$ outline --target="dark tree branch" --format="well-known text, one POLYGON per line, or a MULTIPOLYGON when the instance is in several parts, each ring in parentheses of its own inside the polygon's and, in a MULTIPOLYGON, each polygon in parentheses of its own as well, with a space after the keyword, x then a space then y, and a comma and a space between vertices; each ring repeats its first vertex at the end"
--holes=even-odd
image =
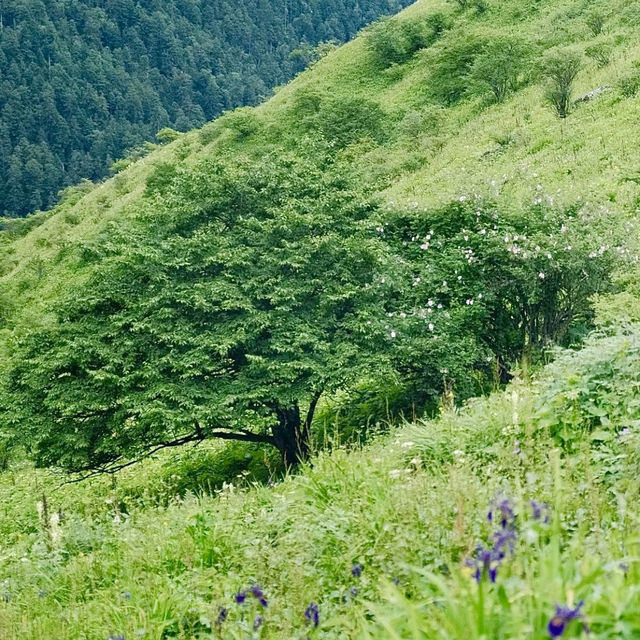
POLYGON ((212 432, 208 432, 209 437, 232 440, 268 444, 275 446, 275 440, 273 436, 262 434, 258 434, 243 430, 239 432, 222 432, 216 431, 212 432))
POLYGON ((123 457, 119 456, 109 463, 98 467, 87 467, 80 469, 78 473, 88 472, 80 477, 68 480, 59 485, 58 489, 66 485, 83 482, 91 478, 103 475, 113 475, 124 469, 134 465, 164 449, 182 446, 192 442, 198 444, 207 439, 211 438, 268 444, 275 446, 275 440, 273 436, 254 433, 245 429, 235 431, 231 428, 218 427, 215 429, 225 429, 225 431, 210 431, 204 432, 199 428, 192 434, 170 441, 160 443, 139 457, 119 464, 114 464, 123 457))

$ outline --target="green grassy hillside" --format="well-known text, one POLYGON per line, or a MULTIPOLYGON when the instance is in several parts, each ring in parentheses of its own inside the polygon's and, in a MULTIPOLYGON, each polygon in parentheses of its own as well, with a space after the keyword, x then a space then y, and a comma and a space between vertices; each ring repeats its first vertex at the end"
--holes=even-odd
MULTIPOLYGON (((20 367, 13 360, 25 337, 37 336, 20 375, 36 383, 56 373, 40 355, 37 328, 89 327, 87 340, 103 328, 75 307, 64 308, 75 290, 91 302, 103 284, 97 276, 117 272, 119 257, 137 256, 142 266, 161 264, 163 247, 175 250, 166 260, 188 265, 218 239, 201 220, 238 205, 232 198, 218 203, 219 166, 231 167, 229 183, 244 198, 260 194, 269 214, 284 211, 334 222, 327 211, 334 205, 363 216, 363 210, 384 220, 375 245, 398 251, 378 254, 406 278, 402 225, 427 233, 443 261, 427 264, 437 269, 461 269, 453 256, 468 243, 468 215, 478 220, 477 236, 491 238, 481 267, 484 289, 461 301, 461 326, 483 326, 470 308, 521 280, 534 291, 556 278, 570 303, 580 306, 564 341, 573 350, 549 351, 527 342, 501 372, 499 360, 458 373, 452 388, 438 363, 472 350, 454 331, 433 343, 424 316, 414 358, 433 358, 432 418, 405 422, 361 446, 346 435, 389 411, 390 394, 379 399, 362 373, 355 392, 345 384, 322 402, 314 453, 297 472, 283 476, 277 457, 259 445, 209 445, 165 452, 125 469, 113 480, 102 476, 77 484, 61 471, 37 469, 10 451, 1 477, 0 637, 35 640, 154 638, 438 638, 474 640, 563 637, 640 638, 639 465, 640 461, 639 320, 635 244, 640 172, 635 150, 640 91, 640 2, 560 0, 444 2, 423 0, 332 52, 258 108, 230 113, 153 150, 104 183, 70 189, 61 205, 0 232, 0 370, 20 367), (549 59, 579 54, 568 116, 560 119, 547 99, 549 59), (532 266, 490 260, 520 250, 513 235, 522 226, 531 230, 532 266), (172 229, 195 228, 207 242, 171 245, 172 229), (503 100, 497 100, 490 81, 495 70, 510 72, 503 100), (470 389, 497 389, 487 396, 453 407, 470 389), (532 374, 526 369, 534 347, 549 364, 532 374), (595 263, 610 252, 626 257, 599 270, 595 263), (272 159, 299 156, 310 162, 280 166, 272 159), (40 363, 43 373, 32 372, 29 363, 40 363)), ((405 349, 401 329, 382 324, 386 343, 405 349)), ((509 322, 518 314, 514 298, 503 308, 509 322)), ((395 393, 406 391, 392 375, 385 382, 395 393)), ((129 280, 104 278, 117 293, 129 280)), ((231 243, 229 265, 244 253, 231 243)), ((189 380, 189 360, 174 390, 189 380)), ((127 366, 128 343, 115 344, 127 366)), ((198 298, 189 309, 212 311, 198 298)), ((293 271, 307 267, 286 254, 293 271)), ((21 428, 35 437, 39 422, 21 428)), ((421 295, 418 278, 406 286, 421 295)))

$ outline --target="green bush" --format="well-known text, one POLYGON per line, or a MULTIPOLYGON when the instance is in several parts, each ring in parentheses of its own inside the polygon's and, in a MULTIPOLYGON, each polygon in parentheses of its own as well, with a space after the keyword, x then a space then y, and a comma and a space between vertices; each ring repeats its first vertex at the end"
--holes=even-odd
POLYGON ((429 93, 434 100, 446 106, 451 106, 459 102, 468 93, 470 81, 469 75, 476 59, 483 51, 485 43, 477 37, 466 34, 463 36, 448 42, 438 50, 433 61, 429 78, 429 93))
POLYGON ((535 410, 535 417, 540 427, 549 429, 552 435, 568 448, 579 446, 585 439, 600 442, 609 442, 626 429, 632 432, 640 429, 640 325, 634 325, 631 329, 621 330, 613 335, 593 334, 580 351, 566 351, 559 353, 554 363, 547 368, 544 379, 539 383, 540 391, 535 410))
POLYGON ((623 96, 627 97, 631 97, 635 96, 640 88, 640 62, 636 62, 629 70, 619 76, 616 81, 616 86, 623 96))
POLYGON ((609 64, 613 51, 613 45, 609 42, 600 42, 586 48, 585 52, 587 56, 594 60, 598 66, 603 67, 609 64))
POLYGON ((148 177, 146 183, 145 196, 150 196, 154 194, 164 192, 173 180, 177 173, 176 165, 174 163, 160 162, 153 169, 153 170, 148 177))
POLYGON ((239 443, 229 443, 215 451, 204 449, 194 449, 185 451, 164 466, 162 476, 164 483, 174 495, 184 496, 187 492, 196 493, 211 493, 221 488, 223 484, 236 482, 240 479, 247 482, 265 483, 282 472, 282 465, 276 451, 258 445, 239 443))
POLYGON ((400 64, 406 62, 418 51, 431 45, 451 24, 446 15, 441 13, 435 13, 422 20, 413 20, 383 19, 371 27, 367 34, 367 45, 377 65, 383 68, 388 67, 393 64, 400 64))
POLYGON ((596 36, 602 33, 605 23, 605 19, 602 13, 595 10, 588 14, 586 19, 586 23, 593 33, 596 36))
POLYGON ((260 122, 253 108, 249 107, 243 107, 226 113, 217 121, 235 134, 236 139, 241 140, 249 137, 257 132, 260 127, 260 122))
POLYGON ((295 91, 293 95, 290 111, 292 120, 299 126, 305 127, 313 123, 313 119, 320 110, 323 100, 323 95, 319 92, 313 89, 302 88, 295 91))
POLYGON ((326 101, 322 106, 317 117, 318 128, 326 139, 337 147, 342 148, 364 137, 368 137, 380 143, 383 137, 383 122, 386 115, 377 102, 359 97, 340 97, 326 101))
POLYGON ((568 116, 570 108, 573 83, 582 66, 582 56, 576 51, 569 49, 555 50, 548 53, 542 62, 542 71, 547 80, 547 87, 545 93, 545 97, 558 116, 563 119, 568 116))
POLYGON ((171 142, 177 139, 182 136, 182 133, 175 130, 169 127, 164 127, 156 133, 156 138, 159 144, 166 144, 171 142))
POLYGON ((486 43, 482 53, 476 57, 470 70, 470 79, 480 91, 489 92, 495 102, 502 102, 508 94, 518 89, 526 81, 531 53, 531 48, 522 41, 502 37, 486 43))
POLYGON ((388 429, 389 425, 396 424, 404 419, 409 420, 425 413, 431 414, 437 406, 438 391, 425 394, 425 390, 416 388, 401 382, 387 379, 383 382, 379 380, 364 381, 352 389, 343 392, 330 399, 318 410, 314 425, 314 438, 321 443, 326 441, 337 444, 354 442, 363 443, 372 436, 388 429))
POLYGON ((410 138, 415 138, 425 133, 435 132, 442 121, 443 113, 443 108, 429 105, 424 108, 407 112, 397 126, 396 131, 399 136, 410 138))

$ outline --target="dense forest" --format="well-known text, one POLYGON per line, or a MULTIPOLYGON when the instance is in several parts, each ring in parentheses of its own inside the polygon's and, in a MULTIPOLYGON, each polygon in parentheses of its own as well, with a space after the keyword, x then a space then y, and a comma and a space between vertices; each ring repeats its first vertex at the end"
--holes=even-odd
POLYGON ((52 205, 60 188, 86 178, 94 180, 103 177, 113 161, 166 126, 181 130, 197 127, 227 109, 259 102, 277 85, 291 78, 313 59, 315 45, 322 41, 350 39, 358 29, 382 14, 392 13, 409 4, 408 0, 224 0, 206 3, 195 0, 9 0, 0 6, 0 215, 20 215, 52 205))

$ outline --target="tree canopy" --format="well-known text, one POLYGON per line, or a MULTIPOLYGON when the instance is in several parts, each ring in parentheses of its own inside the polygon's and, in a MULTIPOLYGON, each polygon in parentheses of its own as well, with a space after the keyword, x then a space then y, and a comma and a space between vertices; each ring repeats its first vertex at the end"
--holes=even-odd
POLYGON ((338 170, 323 171, 313 164, 287 156, 266 158, 260 165, 205 163, 195 172, 175 177, 169 192, 156 197, 128 229, 112 230, 86 251, 97 264, 85 286, 71 293, 55 311, 55 322, 25 338, 18 347, 20 354, 9 384, 14 400, 13 424, 30 424, 28 437, 43 464, 62 464, 70 469, 109 468, 125 455, 134 456, 154 448, 215 437, 270 443, 278 447, 289 465, 306 453, 309 429, 319 395, 344 385, 371 369, 381 372, 389 365, 383 326, 386 302, 380 295, 382 274, 389 271, 390 252, 374 230, 370 214, 374 205, 354 189, 338 170))
POLYGON ((347 167, 319 147, 309 154, 276 149, 258 160, 221 158, 167 173, 153 183, 134 219, 113 223, 91 243, 76 248, 78 269, 86 269, 85 283, 70 290, 38 327, 18 332, 2 374, 2 425, 30 448, 41 465, 59 465, 73 471, 112 471, 157 449, 216 437, 276 445, 288 466, 308 455, 313 417, 320 397, 353 388, 363 381, 408 383, 415 392, 406 400, 428 409, 444 391, 454 389, 460 398, 475 395, 494 379, 496 362, 502 379, 522 354, 552 343, 571 343, 572 333, 590 320, 589 296, 610 286, 608 275, 622 256, 605 216, 542 206, 528 212, 504 212, 491 203, 463 199, 436 210, 381 208, 347 167), (595 233, 585 236, 581 231, 587 223, 595 233))

